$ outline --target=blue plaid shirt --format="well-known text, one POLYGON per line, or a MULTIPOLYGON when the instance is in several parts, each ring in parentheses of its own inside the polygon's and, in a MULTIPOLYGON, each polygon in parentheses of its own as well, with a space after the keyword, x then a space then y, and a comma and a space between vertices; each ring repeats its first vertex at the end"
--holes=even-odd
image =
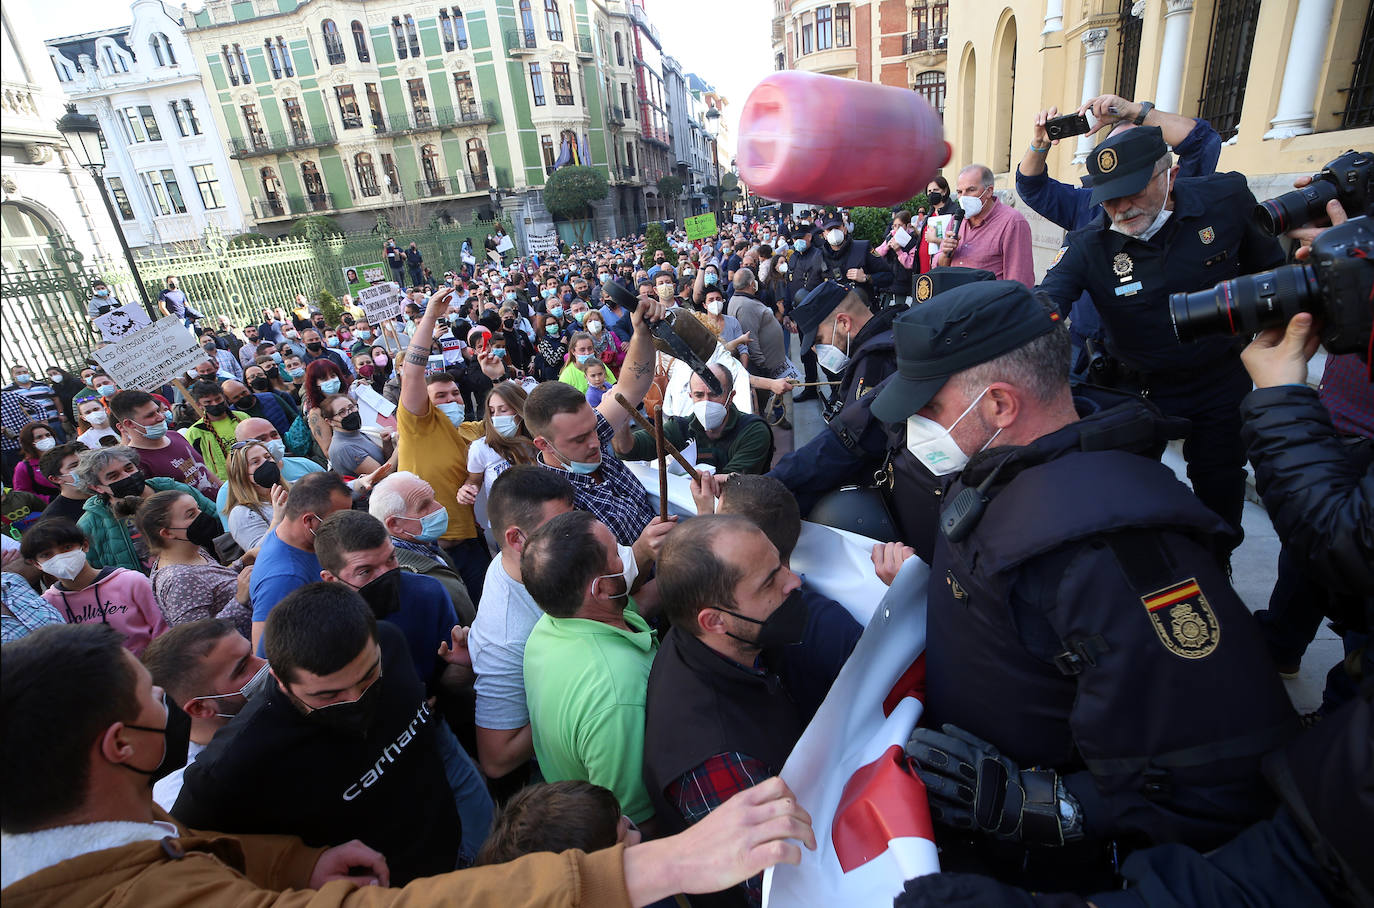
POLYGON ((611 441, 615 431, 598 411, 596 415, 598 437, 601 443, 602 458, 599 479, 592 475, 583 475, 544 464, 541 454, 538 462, 546 468, 556 470, 570 481, 573 487, 575 508, 589 512, 602 521, 622 545, 632 545, 655 515, 644 486, 614 453, 611 441))
POLYGON ((0 575, 0 599, 3 603, 6 612, 0 616, 0 642, 7 643, 20 639, 41 626, 64 623, 64 618, 56 609, 35 593, 24 578, 17 574, 6 572, 0 575))

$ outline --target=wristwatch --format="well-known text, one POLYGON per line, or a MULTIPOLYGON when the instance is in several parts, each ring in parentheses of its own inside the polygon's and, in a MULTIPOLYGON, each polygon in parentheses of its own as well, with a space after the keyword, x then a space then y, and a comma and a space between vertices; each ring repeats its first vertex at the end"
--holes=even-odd
POLYGON ((1140 105, 1140 111, 1138 115, 1133 121, 1134 125, 1139 126, 1143 125, 1145 119, 1150 112, 1154 109, 1155 105, 1151 102, 1147 101, 1143 101, 1140 105))

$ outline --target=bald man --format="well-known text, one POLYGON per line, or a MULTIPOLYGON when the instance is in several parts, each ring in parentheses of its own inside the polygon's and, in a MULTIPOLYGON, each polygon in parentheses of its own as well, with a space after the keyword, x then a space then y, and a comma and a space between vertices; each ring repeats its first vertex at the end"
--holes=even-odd
MULTIPOLYGON (((690 379, 689 393, 694 405, 691 417, 672 417, 664 420, 664 439, 680 450, 695 440, 697 446, 696 464, 711 466, 717 474, 738 473, 760 474, 769 471, 773 454, 772 432, 761 417, 739 411, 732 403, 734 395, 733 378, 728 369, 718 363, 709 366, 721 383, 721 394, 713 395, 699 376, 694 374, 690 379)), ((657 455, 653 436, 642 430, 617 433, 613 441, 616 453, 626 460, 651 460, 657 455)))
POLYGON ((259 417, 268 419, 281 435, 285 435, 300 411, 289 395, 269 390, 265 392, 253 392, 243 382, 236 380, 227 380, 221 386, 226 402, 235 409, 251 417, 259 417))

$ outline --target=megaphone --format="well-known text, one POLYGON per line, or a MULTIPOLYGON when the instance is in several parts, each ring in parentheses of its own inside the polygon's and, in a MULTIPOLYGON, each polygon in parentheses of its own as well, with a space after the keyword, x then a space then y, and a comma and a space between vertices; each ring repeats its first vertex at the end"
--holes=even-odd
MULTIPOLYGON (((691 313, 681 309, 669 310, 664 319, 649 325, 655 348, 662 353, 685 362, 703 382, 713 395, 718 396, 724 391, 720 381, 708 365, 708 361, 715 351, 717 340, 691 313)), ((631 313, 639 306, 639 297, 616 281, 607 281, 602 287, 603 296, 608 296, 621 307, 631 313)))

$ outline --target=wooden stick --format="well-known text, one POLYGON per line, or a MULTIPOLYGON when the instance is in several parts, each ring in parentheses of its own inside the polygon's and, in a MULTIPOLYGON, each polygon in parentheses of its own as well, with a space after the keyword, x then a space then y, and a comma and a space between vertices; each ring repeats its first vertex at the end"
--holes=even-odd
POLYGON ((665 441, 663 430, 663 413, 661 404, 654 407, 654 425, 659 475, 660 517, 662 521, 666 522, 668 517, 668 484, 667 477, 665 441))
MULTIPOLYGON (((640 415, 635 407, 631 406, 627 399, 617 391, 615 397, 617 401, 629 414, 638 427, 652 435, 654 431, 653 425, 640 415)), ((699 473, 691 463, 685 459, 673 445, 665 439, 663 446, 667 453, 675 458, 679 464, 694 481, 700 481, 699 473)))

